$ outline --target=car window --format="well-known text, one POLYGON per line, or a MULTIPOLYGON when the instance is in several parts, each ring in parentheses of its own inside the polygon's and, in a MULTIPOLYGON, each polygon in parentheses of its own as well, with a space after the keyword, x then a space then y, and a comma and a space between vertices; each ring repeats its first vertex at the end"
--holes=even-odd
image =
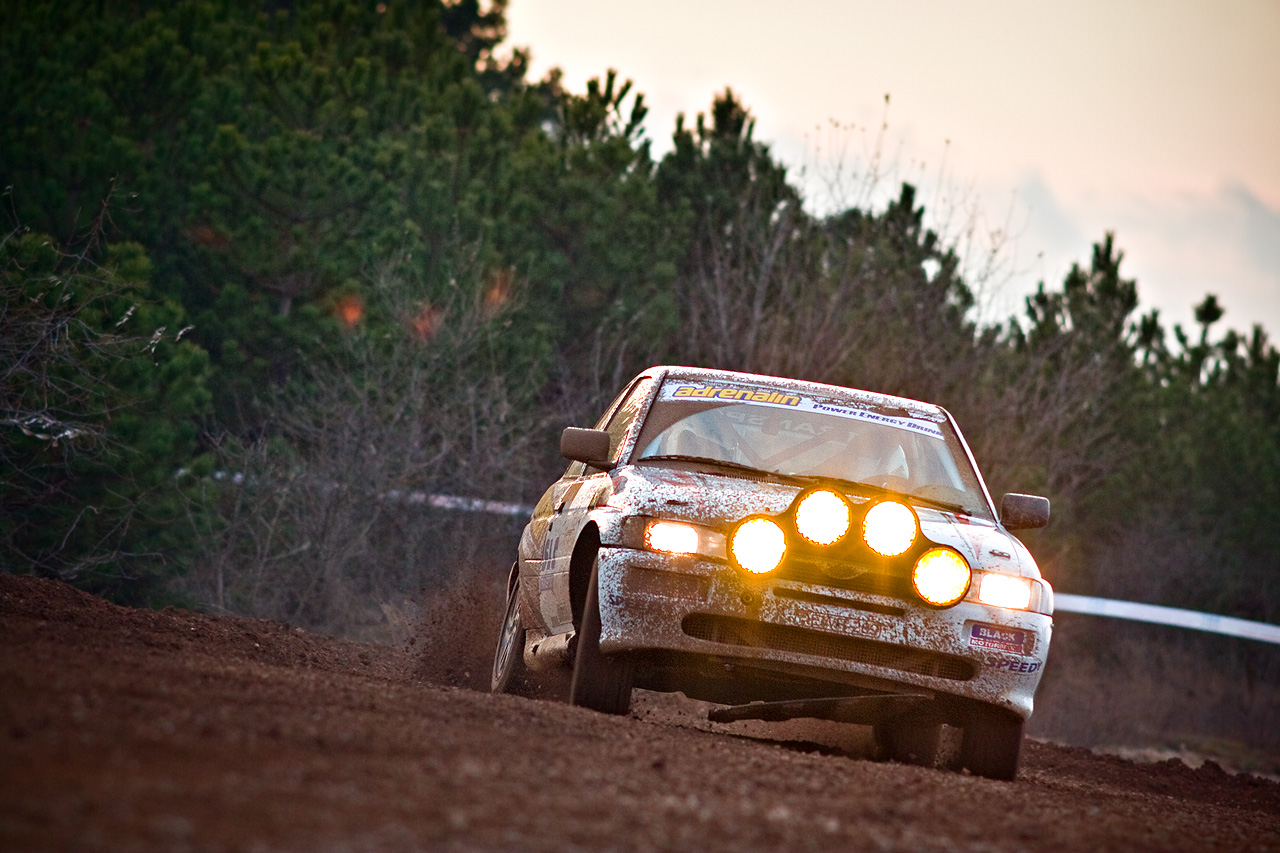
POLYGON ((615 410, 603 428, 610 434, 610 459, 615 459, 619 448, 643 407, 648 392, 652 385, 652 380, 646 377, 638 380, 628 389, 625 399, 615 410))
POLYGON ((669 379, 658 395, 639 440, 637 460, 659 457, 686 457, 721 461, 786 475, 825 477, 890 488, 910 495, 962 506, 967 514, 989 519, 990 512, 978 479, 957 436, 941 412, 932 417, 870 406, 862 401, 817 400, 768 388, 708 385, 669 379))
MULTIPOLYGON (((609 459, 614 459, 629 429, 634 423, 639 412, 654 381, 651 377, 640 377, 617 395, 594 426, 595 429, 608 431, 610 435, 609 459)), ((600 469, 591 468, 582 462, 576 461, 570 464, 563 476, 569 478, 583 476, 589 472, 595 472, 600 469)))
POLYGON ((595 429, 605 429, 619 409, 625 399, 627 399, 639 382, 639 379, 619 392, 606 409, 594 426, 595 429))

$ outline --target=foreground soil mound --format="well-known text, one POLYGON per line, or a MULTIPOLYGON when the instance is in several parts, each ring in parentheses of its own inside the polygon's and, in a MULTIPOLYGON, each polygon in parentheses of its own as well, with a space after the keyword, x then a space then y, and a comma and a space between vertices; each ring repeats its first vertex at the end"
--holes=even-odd
MULTIPOLYGON (((867 760, 860 729, 829 724, 739 727, 707 725, 692 703, 646 694, 629 718, 611 718, 552 702, 493 695, 422 682, 423 643, 403 650, 347 643, 252 619, 122 609, 53 582, 0 574, 0 850, 719 850, 739 852, 757 850, 1280 850, 1280 785, 1257 777, 1227 774, 1211 762, 1194 771, 1180 763, 1145 764, 1029 741, 1020 780, 1008 783, 867 760)), ((456 629, 489 632, 494 626, 458 625, 456 629)))

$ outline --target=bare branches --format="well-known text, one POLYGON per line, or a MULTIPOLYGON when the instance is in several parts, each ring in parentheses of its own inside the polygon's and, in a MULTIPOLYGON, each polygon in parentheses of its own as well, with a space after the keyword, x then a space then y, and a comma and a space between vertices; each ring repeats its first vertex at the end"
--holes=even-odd
POLYGON ((206 495, 219 503, 221 524, 206 537, 205 555, 195 577, 195 593, 212 605, 341 633, 358 633, 364 617, 383 619, 378 605, 458 571, 456 564, 500 534, 509 546, 518 521, 462 519, 402 497, 411 492, 443 492, 484 497, 525 491, 537 425, 516 414, 531 410, 521 375, 502 360, 499 336, 515 298, 508 292, 499 306, 491 291, 500 275, 473 268, 458 271, 462 283, 430 296, 413 279, 410 268, 393 262, 376 273, 365 309, 381 318, 399 320, 398 331, 372 334, 350 330, 327 355, 304 366, 293 382, 263 400, 273 434, 251 444, 223 446, 220 464, 245 475, 238 486, 205 482, 206 495))
MULTIPOLYGON (((105 422, 110 412, 109 396, 100 376, 81 368, 87 365, 100 365, 124 357, 136 340, 115 331, 103 331, 85 318, 105 312, 112 298, 119 295, 120 286, 82 273, 82 260, 63 254, 47 240, 13 231, 6 237, 0 273, 0 428, 0 453, 0 461, 15 464, 17 434, 56 446, 98 446, 105 440, 105 422)), ((132 313, 132 309, 113 325, 118 330, 132 313)))
MULTIPOLYGON (((0 243, 0 472, 0 567, 40 573, 101 588, 145 577, 174 557, 160 544, 168 535, 167 495, 177 491, 175 472, 194 452, 193 434, 183 424, 207 400, 202 387, 207 367, 203 352, 186 341, 179 344, 165 331, 181 318, 181 310, 150 298, 144 274, 150 265, 136 244, 107 248, 98 232, 83 237, 74 252, 56 246, 51 239, 15 228, 0 243)), ((94 232, 107 228, 109 213, 104 203, 94 232)))

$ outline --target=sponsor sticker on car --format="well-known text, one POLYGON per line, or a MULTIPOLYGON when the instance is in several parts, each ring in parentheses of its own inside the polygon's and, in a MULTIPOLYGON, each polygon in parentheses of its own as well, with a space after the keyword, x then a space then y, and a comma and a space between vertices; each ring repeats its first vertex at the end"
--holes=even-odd
POLYGON ((838 416, 851 420, 881 424, 942 440, 944 434, 939 426, 924 419, 887 414, 849 405, 840 406, 768 388, 689 382, 667 382, 661 389, 659 400, 666 401, 703 402, 710 400, 744 403, 838 416))
POLYGON ((1020 654, 1024 653, 1026 645, 1026 631, 981 623, 974 623, 970 630, 969 645, 982 648, 1020 654))
POLYGON ((1013 660, 1002 658, 992 658, 987 661, 987 667, 997 671, 1004 671, 1013 673, 1030 674, 1038 672, 1042 666, 1042 661, 1013 660))

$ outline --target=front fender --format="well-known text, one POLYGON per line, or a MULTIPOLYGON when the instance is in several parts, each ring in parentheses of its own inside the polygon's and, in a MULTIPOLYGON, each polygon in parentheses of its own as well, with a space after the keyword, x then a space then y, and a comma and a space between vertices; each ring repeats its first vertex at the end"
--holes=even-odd
POLYGON ((617 508, 605 506, 595 509, 588 513, 587 524, 594 524, 599 534, 600 544, 605 547, 622 545, 622 528, 626 515, 617 508))

